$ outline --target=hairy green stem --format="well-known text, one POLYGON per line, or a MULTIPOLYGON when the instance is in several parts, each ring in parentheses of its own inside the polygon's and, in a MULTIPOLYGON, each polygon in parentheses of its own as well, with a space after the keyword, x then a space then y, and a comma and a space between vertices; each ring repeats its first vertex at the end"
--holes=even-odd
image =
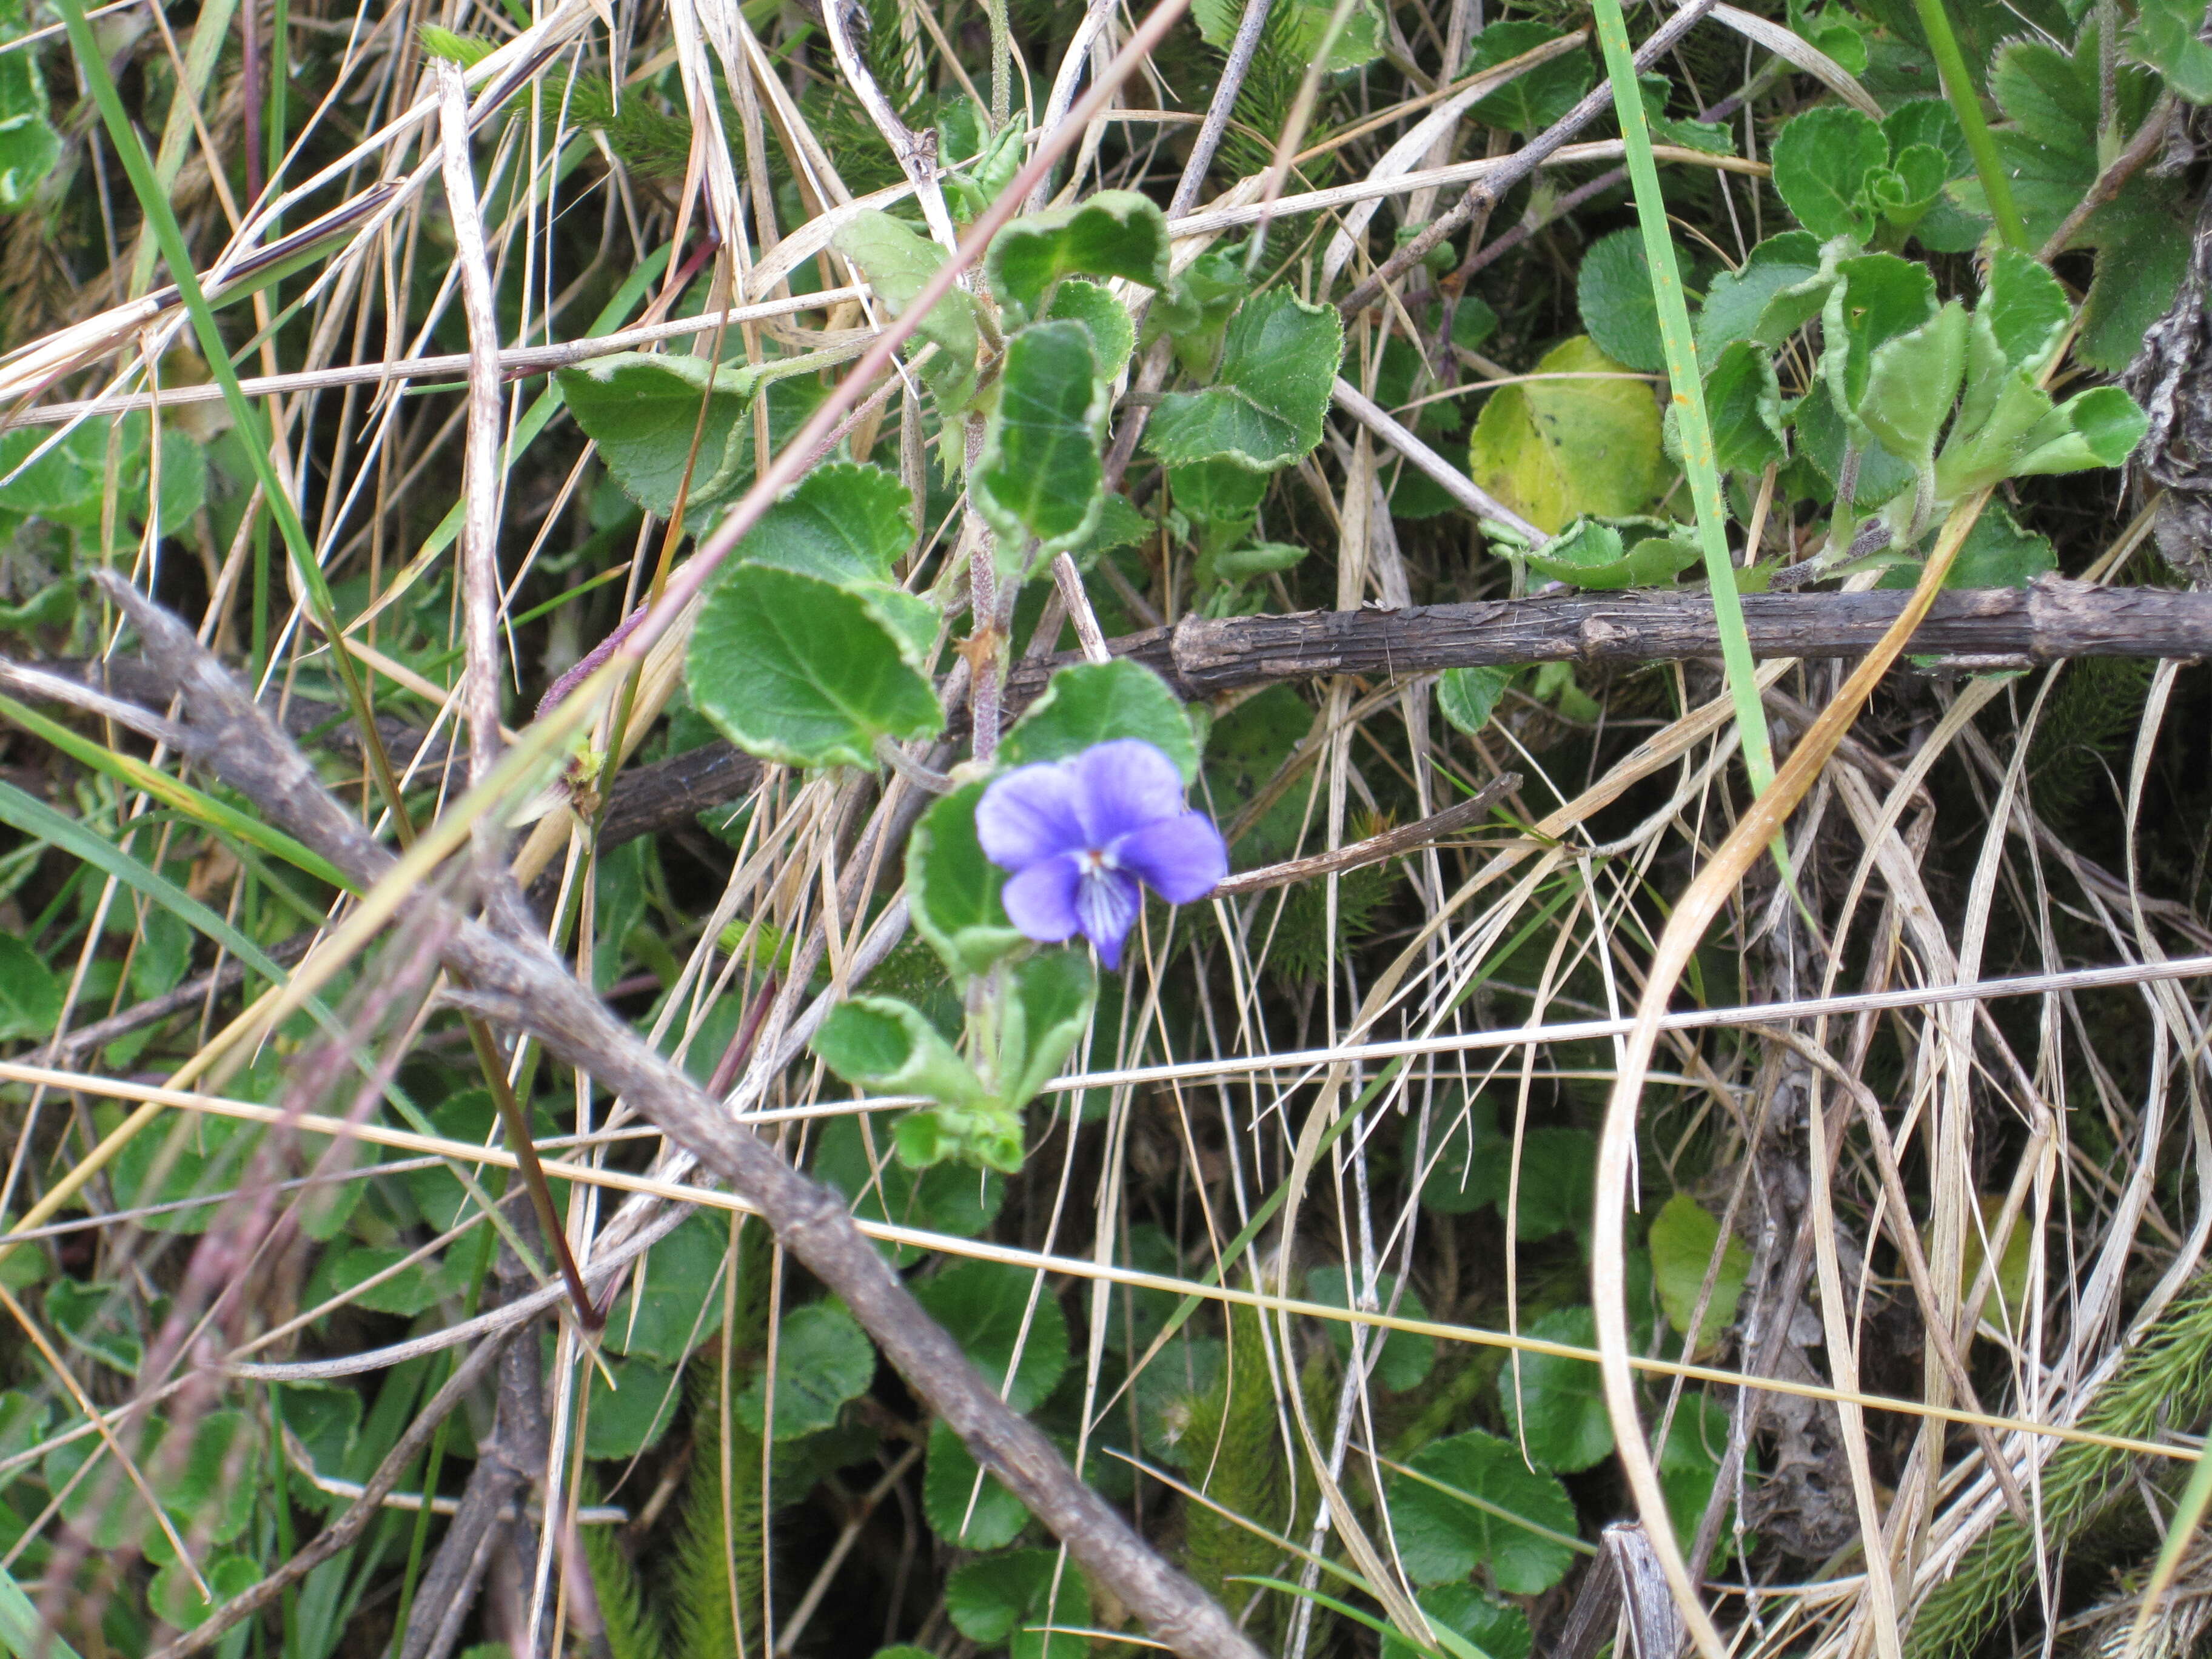
POLYGON ((1665 352, 1672 400, 1728 679, 1753 787, 1762 793, 1773 778, 1771 750, 1727 538, 1728 519, 1702 388, 1702 380, 1626 29, 1619 0, 1595 0, 1595 20, 1609 77, 1641 227, 1665 352))

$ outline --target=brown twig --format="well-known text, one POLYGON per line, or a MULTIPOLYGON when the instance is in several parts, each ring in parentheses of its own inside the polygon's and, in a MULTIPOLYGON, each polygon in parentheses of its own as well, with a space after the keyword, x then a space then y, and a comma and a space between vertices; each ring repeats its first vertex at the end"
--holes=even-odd
POLYGON ((2163 93, 2128 144, 2100 174, 2084 198, 2074 207, 2036 254, 2039 261, 2046 264, 2059 256, 2092 215, 2114 199, 2130 179, 2146 164, 2164 141, 2177 104, 2172 93, 2163 93))
POLYGON ((1212 897, 1233 897, 1354 869, 1395 857, 1454 834, 1481 820, 1497 802, 1519 787, 1522 781, 1518 774, 1503 773, 1491 780, 1475 795, 1432 816, 1325 853, 1275 864, 1229 877, 1216 887, 1212 897))

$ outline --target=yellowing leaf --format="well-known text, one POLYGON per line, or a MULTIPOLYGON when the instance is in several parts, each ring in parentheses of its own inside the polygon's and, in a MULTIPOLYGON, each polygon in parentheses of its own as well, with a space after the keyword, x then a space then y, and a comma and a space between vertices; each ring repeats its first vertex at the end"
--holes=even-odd
POLYGON ((1624 517, 1646 513, 1662 494, 1665 474, 1660 413, 1648 382, 1634 378, 1587 337, 1577 335, 1553 349, 1537 365, 1536 374, 1622 377, 1540 380, 1501 388, 1489 399, 1477 422, 1469 452, 1469 471, 1475 483, 1546 532, 1554 534, 1578 516, 1624 517))

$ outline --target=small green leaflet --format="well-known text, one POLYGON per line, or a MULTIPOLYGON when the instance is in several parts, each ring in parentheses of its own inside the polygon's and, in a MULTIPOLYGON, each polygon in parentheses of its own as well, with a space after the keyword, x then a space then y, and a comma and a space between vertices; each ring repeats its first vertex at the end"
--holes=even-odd
POLYGON ((915 535, 912 496, 900 480, 879 466, 834 462, 817 467, 768 511, 738 545, 740 560, 802 573, 848 587, 891 581, 895 562, 907 552, 915 535))
POLYGON ((1174 761, 1187 784, 1196 780, 1200 757, 1183 707, 1158 673, 1131 659, 1119 658, 1106 664, 1073 664, 1054 672, 1045 692, 1006 735, 1000 753, 1003 763, 1016 766, 1066 759, 1098 743, 1115 738, 1138 738, 1155 744, 1174 761))
POLYGON ((1097 369, 1090 331, 1078 321, 1048 321, 1021 329, 1008 342, 994 409, 973 477, 979 507, 1002 536, 1001 564, 1011 571, 1019 567, 1028 538, 1036 538, 1046 554, 1079 544, 1087 538, 1102 508, 1103 470, 1099 449, 1109 403, 1097 369))
POLYGON ((1598 239, 1586 252, 1577 276, 1577 300, 1586 332, 1607 355, 1631 369, 1651 374, 1665 369, 1665 359, 1650 276, 1639 229, 1631 227, 1598 239))
POLYGON ((2122 44, 2136 58, 2160 70, 2177 95, 2196 104, 2212 102, 2212 49, 2198 37, 2205 21, 2203 10, 2191 0, 2141 0, 2135 21, 2128 27, 2122 44))
POLYGON ((877 1355, 868 1337, 847 1310, 826 1302, 814 1302, 785 1312, 778 1333, 772 1430, 766 1428, 769 1402, 765 1376, 756 1375, 733 1401, 738 1419, 757 1434, 768 1431, 780 1443, 833 1425, 843 1404, 864 1393, 873 1381, 877 1355))
POLYGON ((961 1263, 911 1285, 916 1300, 954 1339, 984 1379, 1016 1412, 1027 1413, 1042 1405, 1059 1382, 1069 1361, 1069 1329, 1051 1285, 1028 1270, 1002 1263, 976 1261, 961 1263))
POLYGON ((1079 203, 1013 220, 995 235, 986 256, 986 271, 993 290, 1018 321, 1036 317, 1062 278, 1073 276, 1119 277, 1160 290, 1169 284, 1169 238, 1164 214, 1150 198, 1130 190, 1100 191, 1079 203))
MULTIPOLYGON (((1493 127, 1534 136, 1559 118, 1595 85, 1595 69, 1586 51, 1578 49, 1537 65, 1473 105, 1468 112, 1474 118, 1493 127)), ((1511 20, 1492 23, 1474 39, 1462 73, 1471 75, 1507 62, 1557 38, 1559 31, 1534 21, 1511 20)))
POLYGON ((62 155, 62 139, 48 120, 46 89, 33 52, 19 47, 0 55, 0 212, 16 212, 30 204, 36 188, 52 170, 62 155))
POLYGON ((1343 346, 1342 326, 1333 307, 1308 305, 1286 290, 1276 288, 1249 301, 1231 319, 1215 384, 1200 392, 1168 394, 1155 412, 1146 435, 1150 451, 1170 465, 1219 458, 1263 473, 1291 465, 1317 446, 1343 346))
POLYGON ((960 987, 1025 944, 1025 939, 1008 921, 1000 897, 1006 874, 983 856, 975 827, 975 813, 986 786, 970 783, 938 800, 925 815, 910 835, 906 859, 907 886, 913 922, 960 987))
MULTIPOLYGON (((836 251, 858 265, 894 314, 903 314, 942 264, 945 252, 902 222, 871 209, 840 228, 832 240, 836 251)), ((920 325, 920 333, 939 349, 927 374, 941 406, 948 412, 965 407, 973 391, 978 336, 972 296, 956 287, 935 302, 920 325)))

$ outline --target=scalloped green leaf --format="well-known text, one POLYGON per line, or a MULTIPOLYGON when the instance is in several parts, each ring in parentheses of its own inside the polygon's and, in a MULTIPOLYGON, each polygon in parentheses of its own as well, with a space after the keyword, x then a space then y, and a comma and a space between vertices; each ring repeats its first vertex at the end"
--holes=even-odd
POLYGON ((831 462, 816 468, 769 508, 738 544, 738 557, 745 562, 811 575, 848 588, 891 580, 894 565, 908 550, 916 534, 912 494, 894 475, 877 465, 831 462))
POLYGON ((982 854, 975 825, 975 813, 986 786, 973 782, 943 797, 926 812, 910 836, 906 859, 907 890, 914 924, 959 984, 988 969, 1028 942, 1007 917, 1000 896, 1007 876, 982 854))
POLYGON ((1772 360, 1765 349, 1747 338, 1731 341, 1711 362, 1705 390, 1717 465, 1726 471, 1755 473, 1786 457, 1780 389, 1772 360))
MULTIPOLYGON (((1598 1365, 1589 1362, 1538 1353, 1510 1354, 1496 1383, 1499 1406, 1508 1429, 1538 1468, 1561 1474, 1589 1469, 1613 1453, 1614 1438, 1598 1365)), ((1522 1328, 1523 1335, 1595 1350, 1596 1345, 1594 1312, 1585 1304, 1553 1309, 1522 1328)))
POLYGON ((873 744, 878 735, 902 740, 933 736, 942 729, 945 716, 930 681, 912 662, 912 638, 882 620, 871 595, 853 593, 817 577, 748 562, 726 571, 708 594, 689 648, 688 677, 694 707, 738 746, 760 757, 797 766, 874 765, 873 744))
POLYGON ((1695 324, 1697 349, 1701 359, 1711 362, 1730 341, 1759 338, 1759 324, 1768 304, 1778 293, 1816 277, 1821 266, 1820 244, 1808 231, 1790 231, 1770 237, 1756 245, 1738 270, 1720 272, 1711 283, 1695 324))
POLYGON ((11 932, 0 932, 0 1041, 49 1036, 60 1018, 64 1000, 63 986, 28 944, 11 932))
POLYGON ((1081 1629, 1091 1620, 1088 1585, 1081 1571, 1056 1549, 1030 1549, 992 1554, 956 1569, 945 1583, 945 1613, 960 1633, 985 1650, 1007 1647, 1012 1659, 1079 1659, 1090 1650, 1090 1638, 1042 1630, 1042 1626, 1081 1629))
MULTIPOLYGON (((871 1125, 870 1137, 864 1137, 860 1116, 832 1118, 820 1131, 813 1167, 814 1177, 846 1195, 856 1217, 963 1237, 975 1237, 991 1224, 1005 1200, 1003 1176, 947 1163, 915 1170, 895 1156, 895 1139, 878 1125, 871 1125)), ((923 1252, 914 1246, 879 1244, 896 1267, 906 1267, 923 1259, 923 1252)))
MULTIPOLYGON (((1437 1584, 1420 1591, 1415 1600, 1432 1626, 1449 1630, 1487 1659, 1528 1659, 1533 1648, 1533 1632, 1522 1611, 1489 1596, 1471 1583, 1437 1584)), ((1421 1659, 1421 1650, 1393 1632, 1382 1638, 1382 1659, 1421 1659)))
MULTIPOLYGON (((865 1393, 873 1381, 877 1362, 875 1349, 866 1334, 847 1310, 827 1302, 815 1302, 784 1311, 777 1333, 772 1437, 777 1443, 791 1440, 834 1425, 844 1404, 865 1393)), ((757 1435, 767 1431, 769 1394, 764 1374, 756 1374, 732 1401, 737 1419, 757 1435)))
POLYGON ((1879 125, 1861 112, 1844 106, 1825 106, 1807 111, 1792 118, 1776 137, 1771 153, 1773 186, 1802 224, 1822 240, 1844 234, 1863 241, 1873 229, 1873 216, 1862 197, 1870 173, 1888 166, 1891 148, 1879 125))
POLYGON ((1001 563, 1011 568, 1020 561, 1028 538, 1036 538, 1047 555, 1082 543, 1096 525, 1103 501, 1103 467, 1100 450, 1109 401, 1097 370, 1090 331, 1079 321, 1046 321, 1022 329, 1008 340, 997 393, 971 483, 978 506, 1002 537, 1001 563))
POLYGON ((2123 46, 2136 59, 2160 71, 2173 91, 2193 104, 2212 103, 2212 50, 2201 37, 2206 21, 2203 9, 2191 0, 2140 0, 2135 20, 2122 34, 2123 46))
POLYGON ((923 1483, 923 1513, 932 1530, 946 1543, 970 1551, 992 1551, 1012 1544, 1030 1519, 1028 1509, 994 1475, 986 1474, 951 1427, 939 1419, 930 1430, 923 1483))
POLYGON ((1041 1284, 1032 1272, 1004 1263, 971 1260, 913 1284, 913 1293, 923 1307, 954 1339, 988 1384, 1017 1412, 1028 1413, 1041 1405, 1056 1386, 1069 1361, 1069 1334, 1065 1317, 1048 1283, 1041 1284))
MULTIPOLYGON (((895 316, 903 315, 944 262, 945 251, 902 221, 870 209, 842 225, 832 238, 833 247, 862 270, 878 295, 895 316)), ((926 371, 943 410, 964 410, 973 392, 978 336, 973 296, 956 287, 935 301, 918 328, 920 335, 938 347, 938 356, 926 371)))
POLYGON ((1585 518, 1547 544, 1541 553, 1531 552, 1522 555, 1530 570, 1548 579, 1592 590, 1613 590, 1665 584, 1702 556, 1685 536, 1670 533, 1672 528, 1651 520, 1626 529, 1585 518))
POLYGON ((1090 332, 1098 378, 1110 382, 1127 367, 1136 345, 1136 326, 1127 307, 1103 285, 1078 277, 1061 281, 1042 313, 1044 320, 1078 322, 1090 332))
POLYGON ((33 52, 19 49, 0 55, 0 212, 15 212, 30 204, 39 184, 51 173, 64 151, 61 137, 47 119, 47 101, 44 82, 33 52))
POLYGON ((1014 972, 1011 995, 1001 1006, 999 1097, 1009 1109, 1018 1109, 1035 1097, 1057 1073, 1089 1024, 1097 998, 1097 973, 1087 952, 1066 950, 1042 953, 1021 963, 1014 972))
POLYGON ((986 255, 986 272, 994 292, 1018 321, 1036 316, 1061 279, 1075 276, 1119 277, 1159 290, 1168 286, 1170 242, 1164 213, 1148 197, 1129 190, 1104 190, 1070 205, 1017 218, 1000 229, 986 255))
POLYGON ((809 1045, 838 1077, 855 1086, 899 1094, 921 1094, 945 1103, 969 1105, 983 1100, 987 1091, 974 1071, 918 1010, 896 999, 870 996, 849 1000, 831 1011, 809 1045))
POLYGON ((1062 760, 1102 742, 1117 738, 1139 738, 1153 744, 1174 761, 1187 786, 1197 778, 1200 754, 1182 704, 1160 676, 1139 663, 1121 657, 1103 664, 1073 664, 1054 672, 1042 696, 1034 702, 1002 740, 999 758, 1003 765, 1016 766, 1062 760))
MULTIPOLYGON (((1705 1277, 1720 1240, 1720 1222, 1686 1194, 1675 1194, 1652 1220, 1648 1243, 1661 1303, 1674 1329, 1686 1335, 1705 1277)), ((1692 1350, 1699 1352, 1716 1340, 1732 1322, 1751 1266, 1750 1252, 1732 1235, 1721 1257, 1713 1287, 1692 1350)))
POLYGON ((1317 447, 1343 347, 1342 325, 1333 307, 1308 304, 1279 288, 1249 301, 1230 321, 1215 383, 1202 392, 1168 394, 1156 410, 1146 433, 1150 451, 1170 465, 1218 459, 1266 473, 1291 465, 1317 447))
POLYGON ((1465 1578, 1485 1566, 1499 1589, 1516 1595, 1538 1595, 1559 1582, 1574 1563, 1575 1553, 1554 1534, 1576 1535, 1578 1524, 1574 1505, 1558 1480, 1528 1469, 1517 1445, 1477 1428, 1427 1446, 1408 1461, 1413 1473, 1392 1475, 1386 1498, 1400 1558, 1414 1583, 1430 1585, 1465 1578))
MULTIPOLYGON (((1596 73, 1586 50, 1577 49, 1536 66, 1471 106, 1469 114, 1487 125, 1532 136, 1552 125, 1594 86, 1596 73)), ((1558 38, 1560 31, 1543 23, 1522 19, 1493 22, 1474 38, 1462 75, 1472 75, 1506 62, 1558 38)))
POLYGON ((1640 230, 1632 226, 1597 239, 1586 251, 1577 275, 1577 300, 1585 331, 1603 351, 1629 368, 1653 374, 1665 369, 1666 361, 1649 264, 1640 230))
MULTIPOLYGON (((1370 1379, 1394 1393, 1418 1388, 1432 1369, 1437 1345, 1431 1337, 1370 1326, 1364 1328, 1363 1346, 1370 1379)), ((1349 1310, 1358 1306, 1354 1282, 1341 1267, 1316 1268, 1307 1277, 1307 1296, 1312 1301, 1349 1310)), ((1397 1316, 1420 1321, 1430 1317, 1426 1305, 1410 1286, 1399 1293, 1395 1274, 1377 1273, 1376 1303, 1378 1310, 1390 1310, 1395 1295, 1397 1316)), ((1351 1325, 1333 1320, 1323 1322, 1326 1334, 1341 1364, 1349 1364, 1352 1352, 1351 1325)))

